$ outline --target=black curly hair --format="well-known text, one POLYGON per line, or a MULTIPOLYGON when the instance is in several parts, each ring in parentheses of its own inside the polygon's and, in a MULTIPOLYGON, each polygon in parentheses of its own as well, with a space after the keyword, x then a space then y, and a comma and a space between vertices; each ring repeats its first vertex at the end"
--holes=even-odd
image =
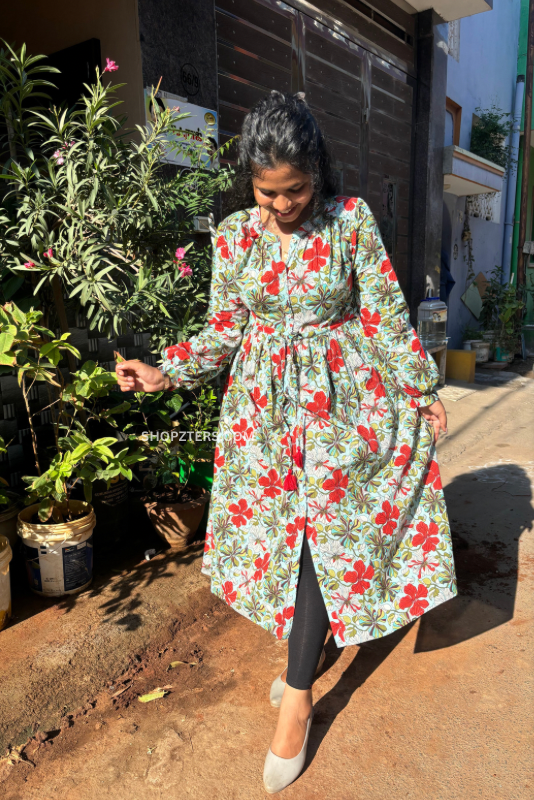
POLYGON ((337 180, 326 141, 316 120, 305 101, 302 92, 294 95, 273 91, 261 100, 247 113, 244 120, 238 146, 238 164, 234 181, 225 203, 227 213, 249 208, 256 205, 252 179, 266 169, 273 169, 280 165, 288 164, 312 176, 314 192, 312 208, 320 207, 322 201, 337 194, 337 180))

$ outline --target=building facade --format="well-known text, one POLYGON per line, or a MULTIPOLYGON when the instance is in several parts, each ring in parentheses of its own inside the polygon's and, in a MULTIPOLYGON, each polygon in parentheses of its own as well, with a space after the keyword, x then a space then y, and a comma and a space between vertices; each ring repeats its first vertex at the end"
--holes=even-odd
MULTIPOLYGON (((107 57, 119 64, 121 111, 127 114, 132 127, 146 122, 144 89, 156 86, 186 102, 217 112, 221 144, 238 133, 245 113, 258 98, 274 89, 291 92, 302 91, 331 142, 343 193, 361 196, 368 202, 379 224, 387 248, 413 313, 427 291, 439 292, 443 198, 443 144, 445 136, 449 21, 467 17, 468 24, 493 16, 493 0, 369 0, 163 0, 98 0, 76 4, 63 0, 22 0, 3 9, 0 25, 0 36, 17 47, 26 42, 28 52, 45 54, 62 70, 61 97, 72 98, 107 57)), ((1 468, 16 486, 32 450, 17 389, 10 377, 0 379, 0 435, 12 443, 1 468)), ((124 336, 113 343, 88 333, 82 317, 71 320, 72 340, 83 356, 109 363, 116 348, 127 358, 144 356, 142 337, 124 336)), ((516 0, 495 0, 512 6, 516 0)))
MULTIPOLYGON (((496 267, 502 267, 505 247, 505 223, 508 182, 514 179, 517 163, 507 170, 473 154, 471 150, 471 133, 481 110, 499 109, 506 114, 513 114, 515 100, 521 0, 495 0, 492 13, 472 16, 439 27, 448 46, 446 92, 446 118, 444 144, 444 169, 442 241, 443 270, 449 269, 454 283, 448 295, 449 317, 448 329, 449 347, 457 348, 462 346, 463 333, 467 327, 475 328, 479 325, 472 311, 476 309, 466 293, 474 280, 482 274, 487 278, 496 267)), ((510 144, 509 138, 503 143, 506 150, 510 144)))

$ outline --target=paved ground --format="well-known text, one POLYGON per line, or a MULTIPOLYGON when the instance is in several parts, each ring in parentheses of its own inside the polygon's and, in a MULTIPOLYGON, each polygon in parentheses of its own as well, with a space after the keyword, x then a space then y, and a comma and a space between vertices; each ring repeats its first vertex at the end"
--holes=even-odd
MULTIPOLYGON (((431 797, 435 800, 529 800, 534 794, 532 767, 532 632, 534 544, 532 490, 534 475, 534 379, 491 377, 463 399, 447 402, 451 432, 438 446, 453 530, 460 596, 395 634, 362 646, 338 650, 329 642, 326 665, 314 692, 316 712, 305 773, 284 795, 288 800, 327 797, 331 800, 406 800, 431 797)), ((265 797, 260 776, 277 713, 267 702, 270 682, 284 664, 286 647, 211 596, 199 571, 199 553, 193 551, 183 564, 162 556, 149 563, 138 562, 69 605, 53 605, 37 617, 30 617, 1 633, 0 710, 6 739, 15 744, 39 728, 22 752, 23 761, 0 764, 4 800, 99 800, 103 792, 115 800, 210 798, 217 800, 254 800, 265 797), (165 698, 143 706, 136 696, 164 684, 172 687, 165 698), (171 661, 189 661, 169 670, 171 661)))

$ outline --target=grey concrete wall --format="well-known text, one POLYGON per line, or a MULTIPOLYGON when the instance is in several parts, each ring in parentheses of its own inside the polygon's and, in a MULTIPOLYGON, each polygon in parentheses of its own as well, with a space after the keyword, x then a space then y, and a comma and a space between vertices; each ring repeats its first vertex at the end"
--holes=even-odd
POLYGON ((187 98, 191 102, 204 107, 218 109, 215 11, 214 0, 138 0, 139 23, 144 85, 155 86, 162 76, 161 89, 187 98))

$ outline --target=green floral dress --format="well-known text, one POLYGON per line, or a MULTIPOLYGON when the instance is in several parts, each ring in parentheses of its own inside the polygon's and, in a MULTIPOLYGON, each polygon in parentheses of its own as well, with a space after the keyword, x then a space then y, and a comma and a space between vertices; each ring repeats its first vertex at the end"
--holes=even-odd
POLYGON ((417 409, 435 402, 438 371, 433 359, 427 357, 409 321, 409 311, 369 207, 361 198, 336 197, 293 233, 286 262, 282 260, 280 239, 263 227, 258 207, 229 216, 218 229, 207 325, 196 337, 164 350, 162 369, 177 388, 194 388, 212 379, 231 362, 222 404, 215 457, 215 470, 202 572, 211 577, 211 590, 240 613, 284 640, 291 631, 303 539, 306 535, 337 645, 355 644, 390 633, 457 594, 449 526, 431 427, 417 409))

